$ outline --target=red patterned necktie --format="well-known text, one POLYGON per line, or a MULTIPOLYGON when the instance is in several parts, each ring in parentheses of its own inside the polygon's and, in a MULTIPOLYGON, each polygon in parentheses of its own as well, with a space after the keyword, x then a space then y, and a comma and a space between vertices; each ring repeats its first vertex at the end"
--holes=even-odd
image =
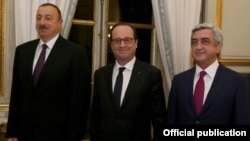
POLYGON ((40 73, 43 67, 45 60, 46 50, 48 46, 45 44, 42 45, 42 50, 38 60, 35 68, 33 74, 34 85, 36 86, 37 82, 39 78, 40 73))
POLYGON ((205 71, 201 71, 200 74, 199 80, 197 82, 195 87, 194 96, 194 101, 196 109, 197 115, 199 115, 203 105, 204 89, 205 89, 203 77, 207 74, 206 73, 205 71))

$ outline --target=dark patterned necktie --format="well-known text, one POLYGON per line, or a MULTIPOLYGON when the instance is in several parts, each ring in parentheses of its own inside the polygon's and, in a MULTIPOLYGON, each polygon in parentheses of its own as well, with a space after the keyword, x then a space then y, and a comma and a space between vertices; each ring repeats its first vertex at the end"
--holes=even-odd
POLYGON ((115 85, 114 90, 114 98, 117 110, 118 109, 120 108, 121 90, 122 91, 123 76, 123 72, 125 69, 125 67, 120 67, 119 70, 119 72, 117 76, 115 85))
POLYGON ((43 67, 45 60, 46 50, 48 46, 45 44, 42 45, 42 50, 37 62, 36 66, 34 70, 33 75, 34 84, 36 87, 37 82, 39 78, 40 73, 43 67))
POLYGON ((194 94, 194 101, 196 109, 197 115, 199 115, 203 105, 203 101, 204 93, 205 86, 203 78, 206 74, 206 72, 205 71, 201 71, 200 74, 200 76, 196 84, 194 94))

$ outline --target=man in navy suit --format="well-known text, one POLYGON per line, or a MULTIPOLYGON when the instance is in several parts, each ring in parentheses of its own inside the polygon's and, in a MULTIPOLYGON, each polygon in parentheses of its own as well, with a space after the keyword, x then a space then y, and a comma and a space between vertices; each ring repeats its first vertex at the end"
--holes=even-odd
POLYGON ((18 46, 15 53, 13 76, 9 113, 6 136, 8 141, 79 141, 83 138, 90 102, 90 95, 91 73, 86 51, 80 46, 65 39, 59 34, 62 27, 61 13, 57 6, 49 3, 45 3, 38 7, 36 18, 36 29, 40 38, 30 41, 18 46), (37 62, 40 53, 42 49, 42 44, 47 44, 45 61, 36 84, 34 81, 33 72, 37 62))
POLYGON ((141 62, 135 56, 138 40, 135 28, 127 23, 119 23, 114 25, 110 33, 110 38, 111 48, 116 59, 113 63, 96 70, 94 77, 94 93, 91 112, 91 141, 150 141, 152 140, 157 141, 162 140, 163 133, 166 117, 166 108, 162 83, 161 71, 157 68, 147 63, 141 62), (120 67, 125 67, 123 74, 123 83, 121 96, 118 100, 118 104, 116 105, 113 91, 114 91, 115 80, 120 67), (152 132, 154 136, 151 136, 152 132))
POLYGON ((203 124, 228 124, 226 125, 235 124, 250 124, 250 108, 249 97, 246 79, 241 74, 226 67, 219 63, 217 58, 222 50, 223 44, 223 37, 219 29, 213 25, 208 23, 202 23, 193 28, 191 38, 191 53, 195 63, 194 67, 175 76, 172 81, 172 86, 170 92, 168 104, 168 111, 167 124, 190 124, 194 125, 203 124), (197 112, 195 108, 194 91, 196 83, 197 82, 201 71, 205 71, 206 73, 204 77, 205 88, 203 97, 201 101, 202 105, 201 111, 197 112))

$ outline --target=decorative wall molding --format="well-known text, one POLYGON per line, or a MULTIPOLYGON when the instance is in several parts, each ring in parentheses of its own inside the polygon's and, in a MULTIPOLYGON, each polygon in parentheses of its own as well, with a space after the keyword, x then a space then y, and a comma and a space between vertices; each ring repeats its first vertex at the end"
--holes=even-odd
POLYGON ((0 0, 0 96, 3 96, 4 90, 3 81, 4 83, 4 77, 3 73, 4 73, 3 69, 4 63, 4 52, 3 54, 4 50, 4 32, 5 26, 4 22, 5 16, 5 0, 0 0))
POLYGON ((216 7, 216 22, 215 22, 218 27, 221 28, 224 36, 224 45, 222 51, 220 55, 220 62, 226 65, 233 66, 250 66, 250 54, 249 56, 250 47, 247 45, 250 39, 249 37, 250 29, 246 27, 250 24, 250 20, 247 20, 250 13, 250 10, 248 6, 250 3, 250 1, 246 0, 239 1, 231 0, 224 1, 222 0, 217 0, 216 7))

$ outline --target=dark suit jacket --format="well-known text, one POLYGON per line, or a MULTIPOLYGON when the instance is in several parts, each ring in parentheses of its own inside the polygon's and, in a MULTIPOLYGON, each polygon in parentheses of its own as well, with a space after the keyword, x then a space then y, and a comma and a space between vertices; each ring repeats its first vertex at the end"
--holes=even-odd
POLYGON ((95 72, 94 81, 94 95, 92 108, 91 112, 92 117, 91 122, 91 141, 151 141, 151 121, 155 131, 154 136, 155 140, 159 140, 160 136, 162 135, 162 131, 164 127, 165 122, 166 104, 165 106, 164 94, 162 86, 162 79, 160 70, 148 64, 136 60, 134 67, 132 71, 131 78, 127 88, 123 102, 119 111, 115 111, 115 105, 113 97, 112 88, 112 75, 114 64, 108 65, 100 69, 95 72))
POLYGON ((172 85, 169 98, 168 107, 168 124, 224 124, 250 124, 250 108, 247 87, 246 79, 240 74, 223 66, 220 64, 217 71, 211 87, 209 91, 201 112, 199 116, 196 115, 195 108, 193 100, 193 85, 195 70, 195 68, 193 68, 177 75, 173 78, 172 85))
POLYGON ((45 63, 36 87, 33 86, 32 71, 33 61, 36 48, 39 42, 39 39, 28 42, 21 45, 16 48, 14 63, 13 80, 10 103, 9 116, 8 120, 6 137, 18 137, 20 141, 53 141, 57 140, 64 141, 80 141, 84 133, 87 111, 89 110, 90 92, 90 69, 85 50, 78 45, 66 40, 59 36, 45 63))

